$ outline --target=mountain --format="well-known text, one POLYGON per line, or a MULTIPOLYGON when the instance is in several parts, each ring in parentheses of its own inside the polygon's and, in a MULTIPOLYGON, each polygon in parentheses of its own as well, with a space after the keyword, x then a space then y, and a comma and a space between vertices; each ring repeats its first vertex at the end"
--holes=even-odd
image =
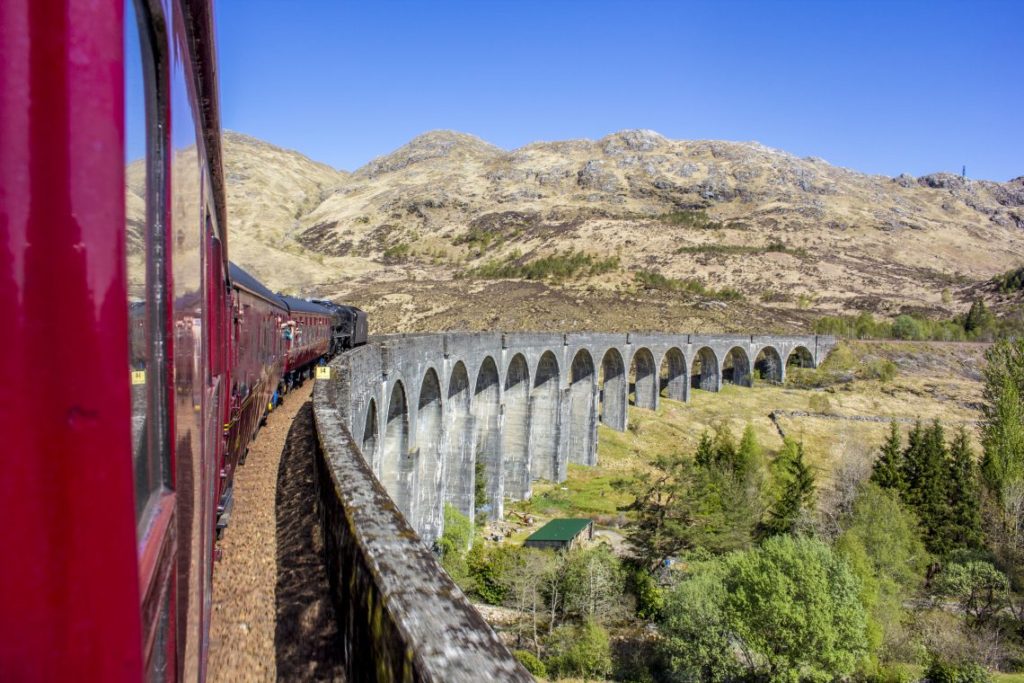
POLYGON ((806 329, 807 321, 824 313, 868 311, 885 316, 909 311, 952 316, 981 294, 996 306, 1014 304, 985 286, 992 277, 1024 263, 1024 176, 1002 184, 941 173, 920 177, 867 175, 752 143, 671 140, 647 130, 626 130, 595 141, 539 142, 508 152, 468 134, 432 131, 348 174, 249 137, 227 132, 225 146, 231 257, 276 288, 355 301, 372 311, 377 331, 466 328, 547 329, 749 329, 806 329), (547 271, 561 276, 535 280, 547 271))

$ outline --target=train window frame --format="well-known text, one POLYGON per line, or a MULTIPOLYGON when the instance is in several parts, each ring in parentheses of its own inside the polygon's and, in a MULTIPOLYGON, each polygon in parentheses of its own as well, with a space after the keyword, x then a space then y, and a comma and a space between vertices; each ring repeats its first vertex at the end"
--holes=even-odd
POLYGON ((170 90, 168 26, 165 12, 160 0, 124 0, 124 21, 136 21, 143 79, 145 154, 145 298, 148 333, 145 342, 148 357, 146 379, 146 458, 156 462, 158 476, 136 518, 140 595, 146 668, 150 675, 167 680, 176 679, 176 642, 167 629, 175 620, 175 600, 172 588, 173 570, 177 541, 175 532, 176 500, 170 429, 172 419, 169 389, 173 328, 169 322, 171 295, 169 285, 170 260, 169 207, 170 160, 169 117, 170 90))
POLYGON ((125 0, 126 21, 135 13, 143 80, 145 153, 144 161, 145 173, 145 302, 148 333, 145 340, 147 360, 146 459, 155 464, 157 476, 147 492, 147 498, 137 515, 137 526, 141 540, 154 518, 159 516, 161 495, 173 490, 173 482, 169 441, 169 411, 167 389, 167 374, 169 363, 166 322, 168 309, 167 281, 168 275, 168 168, 166 105, 168 92, 166 24, 159 3, 146 0, 125 0))
POLYGON ((166 247, 167 219, 166 113, 167 89, 166 66, 166 37, 162 9, 145 0, 125 0, 125 20, 134 16, 142 76, 142 94, 144 101, 143 129, 145 140, 144 172, 145 176, 145 222, 143 227, 145 280, 144 297, 146 373, 145 458, 156 475, 143 492, 135 480, 135 497, 145 496, 145 501, 136 506, 136 525, 141 541, 159 513, 161 495, 172 487, 168 438, 168 414, 166 384, 167 358, 166 333, 164 323, 166 316, 167 251, 166 247))

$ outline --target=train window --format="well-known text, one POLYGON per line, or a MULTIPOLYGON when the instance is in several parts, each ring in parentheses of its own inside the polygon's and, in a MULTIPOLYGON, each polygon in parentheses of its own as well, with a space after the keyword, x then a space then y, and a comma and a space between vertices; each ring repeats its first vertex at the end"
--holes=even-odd
POLYGON ((161 428, 167 422, 163 384, 162 304, 159 300, 164 273, 163 246, 162 142, 158 120, 156 58, 149 35, 150 23, 130 0, 125 1, 124 41, 125 69, 125 169, 127 310, 129 325, 129 369, 132 414, 131 419, 132 458, 135 484, 135 508, 137 524, 141 530, 147 521, 146 508, 165 484, 168 473, 166 449, 162 445, 161 428))

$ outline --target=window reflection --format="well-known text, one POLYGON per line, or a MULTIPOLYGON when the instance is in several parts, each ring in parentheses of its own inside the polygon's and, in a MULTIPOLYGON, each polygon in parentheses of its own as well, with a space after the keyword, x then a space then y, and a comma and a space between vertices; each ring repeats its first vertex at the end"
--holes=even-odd
POLYGON ((152 233, 147 214, 149 185, 146 132, 148 128, 147 88, 152 80, 146 73, 146 45, 139 30, 139 22, 133 2, 129 0, 125 5, 124 39, 125 71, 125 144, 126 164, 125 177, 127 306, 129 337, 128 373, 130 378, 132 415, 131 420, 132 459, 135 482, 135 507, 137 524, 142 527, 147 504, 161 485, 161 471, 159 453, 151 452, 149 434, 153 427, 151 417, 154 398, 150 389, 154 371, 151 366, 153 330, 151 324, 150 282, 152 278, 150 266, 153 258, 152 233))

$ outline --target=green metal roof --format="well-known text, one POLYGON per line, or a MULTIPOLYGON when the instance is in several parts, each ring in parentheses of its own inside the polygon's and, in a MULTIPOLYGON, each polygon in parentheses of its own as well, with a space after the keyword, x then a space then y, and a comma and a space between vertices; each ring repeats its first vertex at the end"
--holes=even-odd
POLYGON ((586 528, 593 521, 589 519, 555 519, 550 521, 526 539, 528 541, 570 541, 586 528))

